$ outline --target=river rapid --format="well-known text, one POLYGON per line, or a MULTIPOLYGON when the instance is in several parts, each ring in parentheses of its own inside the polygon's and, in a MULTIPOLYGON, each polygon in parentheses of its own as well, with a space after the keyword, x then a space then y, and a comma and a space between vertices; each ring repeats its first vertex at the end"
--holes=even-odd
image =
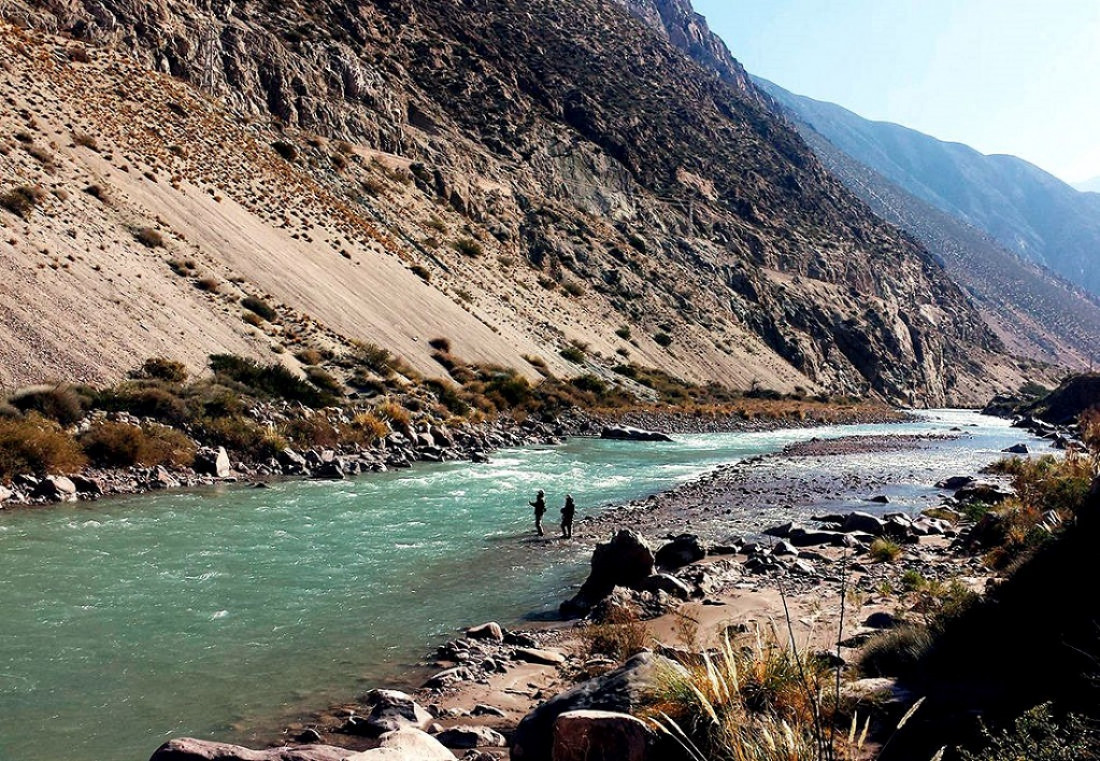
POLYGON ((814 437, 964 432, 958 440, 898 457, 938 458, 965 474, 997 458, 1001 448, 1029 438, 1002 421, 966 412, 933 410, 908 423, 679 436, 669 445, 574 439, 563 445, 500 451, 487 464, 447 463, 335 482, 287 481, 265 489, 226 487, 0 513, 0 759, 7 761, 144 761, 165 739, 185 735, 224 740, 248 740, 248 728, 274 727, 280 718, 345 699, 397 677, 455 629, 493 619, 509 625, 550 612, 583 579, 590 546, 582 536, 576 542, 533 541, 530 501, 539 487, 546 490, 552 522, 567 491, 577 499, 578 518, 673 487, 720 466, 814 437))

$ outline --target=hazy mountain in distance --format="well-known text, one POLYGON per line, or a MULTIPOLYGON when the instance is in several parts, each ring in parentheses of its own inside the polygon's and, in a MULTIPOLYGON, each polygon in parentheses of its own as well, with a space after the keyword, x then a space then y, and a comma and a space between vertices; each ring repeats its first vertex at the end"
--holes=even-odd
POLYGON ((755 79, 759 86, 840 150, 895 183, 909 193, 987 233, 1002 246, 1048 268, 1096 295, 1100 292, 1100 195, 1083 193, 1022 159, 1006 155, 985 155, 965 145, 943 141, 897 124, 867 120, 840 106, 793 94, 763 79, 755 79))
MULTIPOLYGON (((804 120, 800 112, 787 104, 804 102, 771 82, 761 81, 761 86, 773 95, 819 158, 829 169, 883 218, 909 232, 942 261, 949 272, 967 289, 992 327, 1011 350, 1049 362, 1088 366, 1100 353, 1100 305, 1095 297, 1048 269, 1004 247, 988 233, 935 206, 844 151, 804 120)), ((862 118, 837 107, 851 126, 848 135, 872 134, 856 122, 862 118)), ((876 146, 867 146, 863 153, 881 149, 876 146)))

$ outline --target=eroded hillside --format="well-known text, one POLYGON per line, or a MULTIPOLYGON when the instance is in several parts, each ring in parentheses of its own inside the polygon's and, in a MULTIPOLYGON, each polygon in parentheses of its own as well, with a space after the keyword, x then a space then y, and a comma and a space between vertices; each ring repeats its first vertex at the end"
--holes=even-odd
POLYGON ((115 376, 152 353, 179 357, 197 367, 213 349, 272 356, 300 343, 369 340, 389 348, 423 371, 439 373, 427 341, 444 335, 461 357, 535 370, 524 358, 539 356, 559 375, 591 371, 608 377, 624 361, 662 368, 687 379, 850 393, 872 389, 893 399, 929 403, 972 399, 1019 380, 1020 369, 997 354, 1001 346, 965 297, 924 250, 878 220, 826 173, 796 134, 762 107, 756 94, 712 77, 624 10, 583 0, 433 4, 395 1, 357 5, 60 3, 8 4, 8 17, 49 33, 3 28, 3 189, 26 188, 36 199, 23 213, 0 212, 8 300, 21 306, 4 315, 2 383, 115 376), (276 307, 275 320, 257 319, 239 300, 250 295, 276 307))

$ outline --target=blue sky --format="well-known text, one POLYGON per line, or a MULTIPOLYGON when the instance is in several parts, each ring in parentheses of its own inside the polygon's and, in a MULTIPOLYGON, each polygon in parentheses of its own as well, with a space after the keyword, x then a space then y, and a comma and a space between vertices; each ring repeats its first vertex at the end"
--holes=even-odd
POLYGON ((1100 175, 1100 0, 693 0, 695 5, 747 69, 796 93, 837 103, 867 118, 897 122, 943 139, 964 142, 983 152, 1015 154, 1072 183, 1100 175))

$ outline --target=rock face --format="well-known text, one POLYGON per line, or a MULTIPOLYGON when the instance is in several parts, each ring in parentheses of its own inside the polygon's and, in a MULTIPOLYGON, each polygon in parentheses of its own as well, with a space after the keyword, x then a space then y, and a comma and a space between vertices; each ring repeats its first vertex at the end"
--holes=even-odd
POLYGON ((554 723, 552 759, 558 761, 657 761, 651 754, 654 743, 654 733, 640 720, 627 714, 605 711, 579 710, 562 713, 554 723))
POLYGON ((514 761, 552 761, 555 723, 563 713, 582 710, 593 710, 629 713, 651 698, 658 683, 662 670, 679 668, 673 661, 650 653, 641 653, 628 660, 623 666, 607 674, 582 683, 538 706, 520 722, 512 738, 511 757, 514 761))
POLYGON ((344 761, 350 754, 346 749, 320 745, 254 750, 232 745, 189 738, 179 738, 167 742, 154 752, 149 761, 344 761))
POLYGON ((654 566, 654 555, 645 540, 632 530, 622 529, 609 542, 597 544, 592 557, 590 574, 576 596, 562 605, 562 612, 566 615, 583 615, 598 601, 608 595, 616 586, 633 587, 641 583, 652 574, 654 566))
POLYGON ((670 442, 674 440, 671 437, 663 433, 626 426, 614 426, 603 428, 601 432, 601 438, 606 439, 645 442, 670 442))
MULTIPOLYGON (((127 66, 127 93, 161 129, 131 141, 133 126, 118 118, 100 139, 126 146, 143 170, 176 155, 174 171, 235 199, 256 229, 279 239, 268 248, 237 234, 234 269, 279 300, 345 335, 386 319, 413 292, 454 327, 467 358, 523 366, 521 357, 538 349, 558 375, 576 369, 559 356, 562 335, 581 322, 592 335, 592 363, 625 347, 615 329, 637 324, 638 364, 747 389, 754 380, 784 391, 798 386, 856 395, 869 388, 890 399, 936 404, 983 395, 1002 345, 933 258, 870 212, 827 173, 683 0, 636 0, 629 8, 597 0, 479 0, 442 4, 425 0, 256 4, 192 0, 143 4, 128 0, 8 0, 2 13, 32 28, 55 31, 127 66), (267 213, 308 187, 314 208, 293 210, 319 228, 348 228, 369 266, 331 266, 334 250, 267 213), (432 213, 452 231, 470 229, 486 256, 466 258, 447 244, 432 253, 415 243, 432 213), (570 299, 557 287, 517 309, 504 300, 518 279, 535 286, 539 279, 585 287, 585 299, 570 299), (470 267, 469 283, 492 325, 486 326, 452 304, 448 281, 470 267), (310 271, 292 285, 271 276, 270 255, 275 249, 310 271), (369 310, 361 293, 370 284, 387 309, 369 310), (422 258, 432 277, 425 283, 404 265, 422 258), (146 94, 139 64, 163 74, 146 94), (240 176, 271 181, 260 197, 240 176), (641 24, 631 11, 662 20, 662 29, 641 24), (285 134, 265 127, 271 115, 289 126, 285 134), (501 270, 502 255, 532 265, 501 270), (182 80, 214 98, 189 96, 182 80)), ((209 236, 193 234, 187 218, 166 213, 183 197, 162 183, 168 242, 233 233, 217 211, 197 210, 199 228, 220 224, 209 236)), ((365 334, 425 371, 436 368, 429 348, 385 323, 365 334)), ((72 112, 81 111, 88 86, 74 93, 67 74, 33 102, 72 100, 72 112)), ((118 83, 102 82, 96 116, 119 112, 118 83)), ((7 80, 40 82, 30 57, 7 80)), ((160 259, 142 282, 177 282, 160 259)), ((105 215, 81 197, 55 211, 105 215)), ((243 352, 258 352, 248 335, 232 331, 225 339, 243 352)), ((199 351, 163 340, 193 366, 199 351)), ((16 177, 15 158, 0 158, 0 168, 16 177)), ((422 335, 428 320, 404 310, 422 335)), ((200 300, 189 307, 206 315, 211 306, 200 300)), ((203 255, 225 256, 200 240, 203 255)), ((27 346, 11 347, 17 358, 28 356, 27 346)), ((105 76, 86 66, 81 76, 105 76)))

